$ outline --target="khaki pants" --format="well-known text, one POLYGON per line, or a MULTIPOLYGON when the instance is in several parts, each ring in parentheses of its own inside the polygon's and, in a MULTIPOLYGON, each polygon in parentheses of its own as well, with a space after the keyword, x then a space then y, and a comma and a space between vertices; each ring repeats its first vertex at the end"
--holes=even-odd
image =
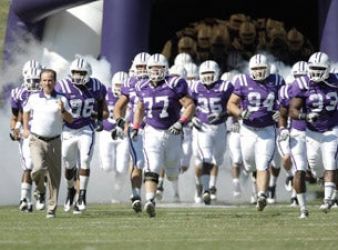
POLYGON ((30 137, 30 148, 33 165, 33 169, 31 175, 33 180, 37 186, 37 190, 41 193, 45 193, 44 180, 46 175, 48 179, 48 188, 49 192, 48 197, 48 211, 56 211, 58 200, 58 196, 61 178, 61 139, 59 138, 49 141, 45 141, 38 139, 36 136, 32 135, 30 137))

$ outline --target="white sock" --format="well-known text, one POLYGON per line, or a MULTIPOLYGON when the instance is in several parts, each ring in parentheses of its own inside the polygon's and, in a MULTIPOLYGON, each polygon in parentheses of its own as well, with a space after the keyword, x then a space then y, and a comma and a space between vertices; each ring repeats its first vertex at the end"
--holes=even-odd
POLYGON ((331 200, 332 196, 333 196, 334 192, 336 189, 336 184, 332 182, 325 182, 324 185, 324 199, 327 200, 331 200))
POLYGON ((297 194, 295 190, 296 189, 292 189, 291 198, 292 196, 292 198, 297 196, 297 194))
POLYGON ((155 196, 155 193, 153 192, 146 192, 145 195, 146 201, 154 200, 155 196))
POLYGON ((202 183, 204 191, 209 191, 209 185, 210 175, 202 175, 201 178, 202 183))
POLYGON ((237 178, 233 178, 233 184, 235 184, 239 183, 239 179, 237 178))
POLYGON ((175 195, 178 195, 179 193, 178 179, 171 181, 173 189, 175 195))
POLYGON ((25 197, 27 200, 27 201, 31 201, 31 191, 32 185, 28 183, 24 182, 22 182, 21 185, 21 199, 22 201, 25 197))
POLYGON ((133 197, 140 197, 140 188, 132 188, 132 193, 133 197))
POLYGON ((211 175, 210 174, 209 188, 214 187, 216 187, 216 182, 217 176, 211 175))
POLYGON ((306 206, 306 193, 297 193, 297 198, 300 210, 303 211, 301 210, 305 210, 307 209, 306 206))
POLYGON ((86 190, 88 185, 89 180, 89 176, 86 176, 80 175, 80 190, 86 190))
POLYGON ((196 176, 195 174, 195 184, 197 185, 201 185, 202 184, 201 181, 201 176, 196 176))
POLYGON ((273 175, 270 175, 270 179, 269 186, 271 187, 276 186, 277 178, 279 178, 273 175))

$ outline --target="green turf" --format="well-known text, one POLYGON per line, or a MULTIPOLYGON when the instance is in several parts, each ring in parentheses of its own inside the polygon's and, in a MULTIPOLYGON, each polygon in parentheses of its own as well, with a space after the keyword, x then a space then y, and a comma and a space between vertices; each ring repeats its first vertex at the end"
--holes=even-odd
POLYGON ((328 214, 324 214, 318 210, 318 204, 311 204, 310 209, 310 217, 306 220, 299 220, 297 208, 290 208, 286 205, 268 206, 264 212, 257 212, 254 206, 243 206, 235 208, 157 208, 157 218, 148 218, 144 213, 139 216, 133 213, 127 205, 90 205, 88 211, 81 215, 66 214, 60 209, 57 214, 57 218, 46 220, 44 212, 22 213, 15 207, 0 207, 0 249, 158 249, 162 250, 169 249, 195 249, 300 249, 337 249, 338 243, 338 210, 333 210, 328 214))

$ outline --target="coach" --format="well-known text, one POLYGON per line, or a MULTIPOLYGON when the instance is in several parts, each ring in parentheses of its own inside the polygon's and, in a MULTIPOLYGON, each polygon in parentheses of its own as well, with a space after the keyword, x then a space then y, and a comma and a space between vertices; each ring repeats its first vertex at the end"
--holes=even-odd
POLYGON ((44 193, 44 178, 47 174, 48 180, 48 190, 49 188, 48 203, 47 218, 54 218, 57 206, 58 196, 61 177, 61 140, 60 136, 62 131, 63 121, 64 120, 71 124, 73 118, 71 114, 71 110, 65 97, 57 93, 54 89, 57 75, 55 71, 50 69, 43 69, 40 75, 41 79, 41 91, 31 94, 24 107, 23 122, 24 129, 23 134, 26 139, 30 136, 30 149, 33 163, 32 178, 36 185, 37 189, 40 193, 44 193))

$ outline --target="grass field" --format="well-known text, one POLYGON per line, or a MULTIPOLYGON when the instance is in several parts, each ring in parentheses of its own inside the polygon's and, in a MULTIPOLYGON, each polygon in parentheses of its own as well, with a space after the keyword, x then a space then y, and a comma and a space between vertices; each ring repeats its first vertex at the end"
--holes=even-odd
POLYGON ((209 208, 205 207, 171 207, 162 204, 158 205, 156 218, 148 218, 145 214, 137 215, 132 212, 128 205, 89 205, 87 212, 81 215, 65 214, 60 208, 55 219, 45 219, 45 212, 22 213, 15 207, 10 206, 0 207, 0 249, 159 249, 163 250, 170 249, 196 250, 203 249, 337 249, 338 243, 338 210, 332 210, 329 214, 324 214, 318 210, 319 202, 310 204, 310 217, 306 220, 298 220, 298 209, 288 207, 288 205, 278 205, 267 207, 264 212, 257 212, 254 206, 227 207, 223 206, 209 208))

